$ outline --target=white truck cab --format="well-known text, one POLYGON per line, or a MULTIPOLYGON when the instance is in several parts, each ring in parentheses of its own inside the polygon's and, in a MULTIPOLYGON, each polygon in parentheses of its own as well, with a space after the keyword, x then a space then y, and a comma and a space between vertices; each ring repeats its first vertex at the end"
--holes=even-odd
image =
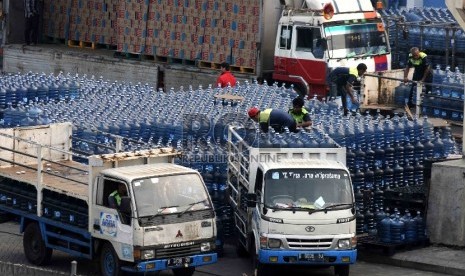
POLYGON ((298 265, 319 266, 323 265, 334 266, 337 275, 349 275, 349 265, 355 263, 357 255, 356 242, 356 230, 354 194, 349 172, 345 165, 345 148, 251 148, 231 126, 229 140, 228 183, 230 190, 230 201, 233 206, 238 238, 239 253, 247 251, 253 257, 257 275, 267 275, 267 271, 275 265, 298 265))

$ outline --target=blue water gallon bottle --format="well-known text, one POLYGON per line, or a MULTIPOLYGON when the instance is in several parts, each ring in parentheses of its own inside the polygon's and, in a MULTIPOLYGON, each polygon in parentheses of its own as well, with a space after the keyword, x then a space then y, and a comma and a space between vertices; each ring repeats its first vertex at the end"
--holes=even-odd
POLYGON ((375 166, 374 173, 374 184, 375 188, 378 188, 383 189, 384 185, 384 171, 381 167, 377 166, 375 166))
POLYGON ((404 165, 403 170, 404 168, 404 173, 403 171, 404 177, 404 181, 402 181, 410 186, 413 186, 415 182, 414 181, 414 167, 408 160, 404 165))
POLYGON ((395 164, 395 165, 393 169, 394 171, 394 179, 395 183, 399 184, 400 186, 403 182, 404 184, 404 168, 401 166, 400 166, 398 161, 396 159, 395 164))
POLYGON ((370 169, 370 165, 368 164, 366 164, 365 171, 364 170, 365 180, 365 189, 368 190, 372 190, 374 186, 375 179, 374 178, 374 172, 370 169))
POLYGON ((426 230, 426 226, 424 218, 422 216, 420 211, 417 211, 417 214, 414 219, 416 221, 417 231, 417 237, 419 241, 424 241, 427 237, 426 230))
POLYGON ((404 216, 400 219, 404 222, 405 230, 405 242, 408 243, 413 243, 418 241, 418 234, 417 223, 411 215, 411 214, 407 209, 404 216))
POLYGON ((357 144, 357 146, 355 152, 356 158, 355 156, 355 161, 356 167, 363 168, 365 167, 365 162, 366 156, 365 151, 363 151, 360 144, 357 144))
POLYGON ((394 152, 395 158, 394 156, 395 161, 399 163, 400 166, 403 166, 405 158, 404 157, 404 148, 401 141, 397 139, 394 145, 394 152))
POLYGON ((433 158, 437 159, 445 157, 445 152, 444 143, 443 143, 439 133, 438 131, 435 136, 435 138, 433 142, 433 158))
POLYGON ((370 147, 372 146, 368 146, 365 152, 365 164, 367 167, 374 168, 375 164, 375 151, 370 147))
POLYGON ((355 171, 353 179, 352 179, 354 187, 361 190, 365 189, 365 175, 364 173, 359 166, 356 165, 356 171, 355 171))
POLYGON ((386 243, 390 243, 392 242, 391 233, 391 225, 393 222, 394 221, 390 218, 389 214, 385 214, 387 215, 381 220, 380 225, 378 232, 378 236, 379 236, 381 242, 386 243))
POLYGON ((390 229, 391 231, 391 242, 395 244, 400 244, 405 242, 405 223, 401 220, 400 219, 399 215, 396 214, 394 219, 392 221, 390 229))
POLYGON ((396 159, 395 155, 395 151, 394 147, 392 147, 390 142, 387 142, 386 145, 385 149, 384 147, 385 155, 385 165, 387 164, 391 167, 395 166, 394 165, 394 160, 396 159))

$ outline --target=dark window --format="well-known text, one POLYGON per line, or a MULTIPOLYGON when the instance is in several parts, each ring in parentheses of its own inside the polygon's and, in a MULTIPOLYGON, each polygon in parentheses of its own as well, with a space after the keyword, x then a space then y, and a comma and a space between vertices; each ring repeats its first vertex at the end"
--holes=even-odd
POLYGON ((312 51, 313 41, 313 32, 311 28, 297 28, 297 39, 296 50, 299 51, 312 51))

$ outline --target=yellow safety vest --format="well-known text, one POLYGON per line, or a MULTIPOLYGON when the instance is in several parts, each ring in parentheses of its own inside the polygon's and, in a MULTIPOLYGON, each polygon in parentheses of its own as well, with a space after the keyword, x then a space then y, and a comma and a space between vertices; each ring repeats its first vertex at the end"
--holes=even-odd
POLYGON ((112 195, 115 199, 117 206, 120 206, 121 202, 121 197, 116 189, 115 191, 113 191, 110 195, 111 197, 112 195))
POLYGON ((260 111, 259 119, 259 123, 269 123, 270 116, 272 109, 266 109, 262 111, 260 111))
POLYGON ((290 109, 288 113, 293 117, 297 124, 298 122, 298 124, 302 123, 304 118, 307 113, 308 115, 308 111, 304 108, 302 108, 302 110, 301 114, 295 114, 293 111, 293 109, 290 109))
POLYGON ((413 59, 412 56, 411 52, 409 55, 409 59, 410 63, 414 66, 418 66, 419 65, 423 62, 423 58, 427 56, 428 55, 422 52, 421 52, 419 53, 420 59, 413 59))

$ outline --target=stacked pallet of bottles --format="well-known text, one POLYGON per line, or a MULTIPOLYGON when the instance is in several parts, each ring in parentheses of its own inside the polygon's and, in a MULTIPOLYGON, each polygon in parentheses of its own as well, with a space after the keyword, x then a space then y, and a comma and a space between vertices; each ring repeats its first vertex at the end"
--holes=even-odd
POLYGON ((149 6, 149 1, 129 0, 125 1, 118 1, 117 24, 116 23, 117 35, 116 39, 117 43, 117 51, 122 52, 140 54, 145 52, 147 31, 147 27, 149 6))
POLYGON ((465 64, 465 34, 450 13, 446 8, 418 8, 408 9, 403 8, 399 9, 382 10, 382 15, 389 26, 389 35, 390 43, 393 54, 393 66, 400 68, 404 68, 407 61, 407 56, 411 47, 417 47, 427 53, 430 59, 433 64, 438 64, 443 68, 448 65, 453 67, 457 66, 463 71, 465 64))
POLYGON ((427 115, 454 121, 463 121, 464 99, 464 76, 457 66, 453 72, 448 65, 445 70, 441 70, 439 65, 434 69, 433 80, 433 92, 424 95, 422 102, 422 112, 427 115))
POLYGON ((47 36, 80 42, 91 42, 101 44, 116 45, 118 52, 150 56, 161 61, 165 61, 169 58, 184 60, 200 60, 205 62, 204 67, 213 67, 225 61, 238 66, 252 68, 256 68, 256 44, 259 40, 260 1, 230 0, 86 0, 56 1, 46 0, 44 14, 45 32, 47 36))
POLYGON ((69 35, 69 26, 70 22, 69 13, 70 6, 68 5, 68 1, 44 1, 43 12, 43 30, 45 35, 54 38, 62 39, 66 39, 69 35))
MULTIPOLYGON (((463 109, 464 99, 465 99, 463 90, 464 84, 464 75, 457 66, 453 72, 448 65, 443 71, 438 64, 433 71, 433 78, 432 85, 428 86, 431 89, 424 89, 420 102, 422 114, 432 117, 455 121, 463 121, 463 109)), ((412 86, 401 84, 394 90, 394 101, 396 105, 403 106, 409 101, 409 97, 412 86)), ((416 102, 416 93, 413 93, 413 102, 416 102)))

